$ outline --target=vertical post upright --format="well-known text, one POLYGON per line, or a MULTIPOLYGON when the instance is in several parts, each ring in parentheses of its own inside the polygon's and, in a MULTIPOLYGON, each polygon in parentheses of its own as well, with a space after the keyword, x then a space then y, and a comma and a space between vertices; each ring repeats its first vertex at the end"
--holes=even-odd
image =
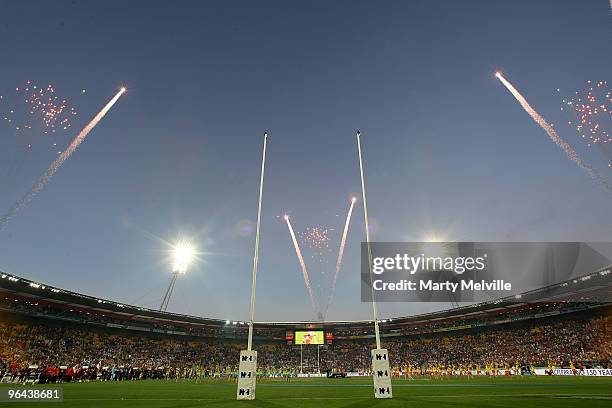
POLYGON ((255 240, 255 246, 252 273, 252 281, 248 331, 248 337, 247 350, 240 351, 239 372, 237 395, 237 400, 251 400, 255 399, 257 364, 257 352, 252 350, 252 344, 254 327, 254 311, 256 296, 256 282, 259 252, 261 213, 264 178, 266 153, 268 133, 265 131, 264 136, 259 188, 259 194, 255 240))
POLYGON ((372 271, 372 257, 369 224, 363 166, 360 131, 358 129, 357 134, 358 155, 364 213, 364 218, 366 237, 366 243, 368 255, 368 263, 371 291, 371 297, 374 325, 376 345, 376 349, 371 350, 373 377, 374 392, 375 398, 392 398, 392 392, 388 351, 381 348, 379 324, 377 304, 374 290, 372 282, 373 278, 372 271))

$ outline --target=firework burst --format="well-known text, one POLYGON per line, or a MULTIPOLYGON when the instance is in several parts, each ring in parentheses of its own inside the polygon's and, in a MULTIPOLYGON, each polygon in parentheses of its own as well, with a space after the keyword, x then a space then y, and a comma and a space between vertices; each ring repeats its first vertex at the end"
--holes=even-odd
POLYGON ((0 96, 0 102, 4 102, 1 119, 6 123, 12 127, 18 132, 38 128, 44 133, 56 133, 56 131, 68 130, 72 125, 72 119, 77 115, 77 111, 75 107, 69 105, 67 99, 61 97, 57 94, 55 86, 52 83, 45 86, 40 86, 29 80, 22 86, 15 87, 15 100, 11 102, 6 96, 0 96))
POLYGON ((510 82, 505 79, 501 73, 497 72, 495 75, 517 100, 521 106, 532 118, 547 134, 553 142, 563 150, 570 159, 589 174, 590 178, 600 183, 607 191, 612 192, 612 188, 607 181, 601 176, 588 164, 581 157, 564 139, 560 137, 554 128, 530 105, 526 99, 510 82))
POLYGON ((325 227, 315 226, 307 227, 305 232, 299 234, 303 245, 310 249, 311 257, 312 258, 320 262, 324 262, 326 260, 326 256, 330 249, 330 235, 333 230, 325 227))
POLYGON ((289 216, 285 215, 284 218, 288 227, 289 231, 302 271, 303 277, 309 296, 310 302, 312 307, 316 312, 316 301, 307 268, 303 257, 295 234, 292 225, 290 221, 289 216))
POLYGON ((27 193, 8 210, 4 215, 0 217, 0 229, 30 201, 39 192, 40 192, 66 160, 73 154, 89 133, 102 119, 108 112, 125 91, 125 87, 121 89, 95 116, 79 133, 74 139, 65 151, 61 152, 60 156, 54 161, 27 193))
POLYGON ((305 232, 299 233, 300 241, 299 243, 297 239, 288 215, 282 217, 286 222, 300 266, 311 304, 319 320, 324 320, 326 314, 332 302, 338 277, 341 267, 353 208, 356 202, 356 198, 352 198, 344 225, 343 233, 341 239, 334 273, 332 279, 329 294, 324 294, 320 291, 327 289, 329 282, 327 275, 326 264, 331 253, 330 243, 334 229, 330 228, 317 226, 307 227, 305 232), (307 267, 300 247, 300 243, 309 251, 314 262, 314 274, 307 267), (327 304, 317 304, 317 298, 322 299, 320 298, 327 297, 327 304), (313 286, 318 290, 316 296, 313 286))
MULTIPOLYGON (((607 81, 602 80, 598 81, 588 80, 583 88, 562 99, 561 111, 567 112, 571 117, 567 124, 575 129, 581 140, 583 140, 589 148, 597 146, 608 156, 608 167, 612 169, 612 137, 610 134, 612 126, 612 92, 608 86, 607 81)), ((557 92, 561 92, 558 88, 557 92)))
POLYGON ((330 294, 325 309, 325 316, 333 300, 334 295, 338 276, 340 271, 343 258, 348 231, 353 210, 356 201, 356 197, 353 197, 349 208, 345 222, 343 233, 340 244, 336 266, 335 271, 332 282, 330 294))

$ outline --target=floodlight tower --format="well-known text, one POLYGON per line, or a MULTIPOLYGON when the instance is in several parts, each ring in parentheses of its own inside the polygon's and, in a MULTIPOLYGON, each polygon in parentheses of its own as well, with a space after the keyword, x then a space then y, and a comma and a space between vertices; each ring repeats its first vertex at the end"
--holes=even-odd
POLYGON ((186 274, 187 267, 194 255, 193 247, 187 243, 180 243, 174 247, 173 254, 173 264, 171 281, 166 291, 159 310, 162 311, 166 311, 178 276, 186 274))

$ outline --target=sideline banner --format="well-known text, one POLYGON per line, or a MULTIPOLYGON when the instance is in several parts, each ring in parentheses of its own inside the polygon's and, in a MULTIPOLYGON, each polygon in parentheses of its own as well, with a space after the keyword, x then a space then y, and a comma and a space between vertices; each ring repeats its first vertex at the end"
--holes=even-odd
MULTIPOLYGON (((567 368, 558 368, 553 370, 553 375, 560 376, 587 376, 608 377, 612 377, 612 369, 603 369, 599 368, 593 369, 578 369, 574 370, 567 368)), ((536 375, 549 375, 546 368, 536 368, 536 375)))

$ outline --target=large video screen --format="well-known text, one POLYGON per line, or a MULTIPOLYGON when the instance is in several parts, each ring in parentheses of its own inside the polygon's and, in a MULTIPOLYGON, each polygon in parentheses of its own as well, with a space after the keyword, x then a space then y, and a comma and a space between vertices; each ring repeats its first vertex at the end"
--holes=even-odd
POLYGON ((295 345, 313 345, 324 344, 324 331, 295 331, 295 345))

